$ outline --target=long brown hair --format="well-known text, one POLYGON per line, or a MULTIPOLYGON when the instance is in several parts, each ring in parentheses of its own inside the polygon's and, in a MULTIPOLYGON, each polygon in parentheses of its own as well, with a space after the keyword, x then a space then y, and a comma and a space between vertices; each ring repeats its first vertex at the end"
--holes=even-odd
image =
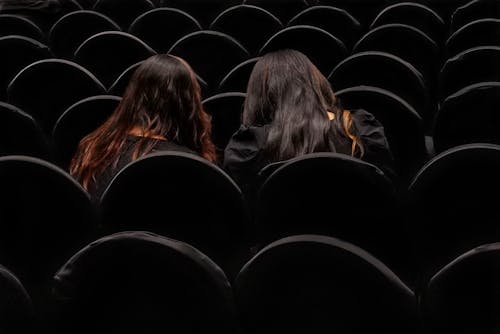
POLYGON ((310 60, 303 54, 294 50, 282 50, 266 54, 260 58, 253 70, 249 80, 243 114, 243 124, 247 126, 262 126, 267 125, 269 129, 266 143, 262 150, 269 159, 276 161, 289 159, 301 155, 316 152, 327 151, 336 152, 336 146, 341 136, 351 142, 351 155, 358 157, 363 156, 363 147, 356 133, 356 129, 350 112, 341 108, 328 81, 310 60), (333 120, 329 121, 329 112, 333 114, 333 120))
POLYGON ((132 77, 119 105, 107 121, 96 130, 84 138, 80 143, 70 166, 70 173, 81 182, 84 188, 88 189, 89 183, 111 166, 116 167, 128 135, 134 129, 141 129, 141 139, 137 141, 133 150, 132 161, 150 152, 159 141, 163 139, 191 149, 210 161, 216 161, 215 147, 211 140, 211 124, 209 116, 204 112, 201 101, 200 88, 193 70, 184 60, 174 56, 163 54, 153 56, 146 60, 138 68, 132 77))

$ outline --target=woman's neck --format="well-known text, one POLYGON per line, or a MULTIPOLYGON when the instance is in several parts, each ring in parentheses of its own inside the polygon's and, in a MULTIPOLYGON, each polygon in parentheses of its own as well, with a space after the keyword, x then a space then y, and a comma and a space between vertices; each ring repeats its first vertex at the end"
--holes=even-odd
POLYGON ((138 126, 134 127, 127 133, 130 135, 138 137, 144 137, 153 139, 166 140, 166 139, 164 136, 156 134, 146 131, 142 128, 138 126))

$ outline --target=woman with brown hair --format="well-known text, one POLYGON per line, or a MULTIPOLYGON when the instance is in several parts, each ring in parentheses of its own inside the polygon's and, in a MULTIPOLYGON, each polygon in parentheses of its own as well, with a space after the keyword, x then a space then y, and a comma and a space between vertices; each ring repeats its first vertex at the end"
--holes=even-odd
POLYGON ((70 172, 96 200, 100 197, 115 174, 127 164, 149 153, 160 151, 179 151, 197 154, 212 162, 216 160, 215 147, 211 140, 211 123, 208 115, 204 112, 201 101, 199 84, 193 71, 185 61, 177 57, 169 55, 156 55, 146 60, 134 73, 118 107, 106 122, 82 140, 71 163, 70 172))
POLYGON ((248 84, 241 128, 234 134, 225 151, 224 158, 224 167, 248 196, 255 195, 258 172, 269 163, 282 161, 313 152, 333 152, 342 153, 365 160, 378 166, 385 172, 392 176, 392 155, 382 126, 371 114, 363 110, 343 110, 336 98, 328 81, 303 53, 293 50, 282 50, 264 55, 255 65, 248 84))

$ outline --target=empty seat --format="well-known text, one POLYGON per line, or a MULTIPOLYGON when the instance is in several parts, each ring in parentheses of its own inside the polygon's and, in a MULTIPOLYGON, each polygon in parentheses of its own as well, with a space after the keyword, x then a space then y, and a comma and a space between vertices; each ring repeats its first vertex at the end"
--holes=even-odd
POLYGON ((252 58, 245 61, 231 69, 229 73, 223 78, 219 84, 218 89, 221 92, 246 92, 249 79, 255 65, 260 58, 256 57, 257 58, 252 58))
POLYGON ((35 321, 34 311, 31 299, 28 293, 22 284, 9 270, 2 266, 0 266, 0 293, 2 297, 0 300, 0 332, 7 334, 19 333, 23 332, 25 333, 33 331, 35 328, 35 321))
POLYGON ((96 75, 103 84, 108 88, 117 79, 120 74, 130 66, 157 53, 138 38, 127 33, 112 31, 99 33, 89 38, 81 44, 75 52, 74 58, 76 62, 80 64, 96 75))
POLYGON ((70 13, 64 16, 55 23, 51 29, 49 35, 49 44, 53 53, 58 57, 72 60, 76 50, 85 40, 98 33, 106 31, 119 31, 120 27, 114 22, 103 14, 92 11, 78 11, 70 13))
POLYGON ((131 163, 118 173, 102 196, 101 205, 103 224, 111 231, 138 230, 147 230, 190 243, 205 253, 225 269, 234 270, 231 266, 240 260, 238 257, 248 250, 246 240, 249 236, 246 211, 240 190, 227 174, 213 164, 192 154, 176 152, 163 152, 148 155, 131 163))
MULTIPOLYGON (((120 75, 111 86, 107 91, 112 95, 119 96, 123 96, 131 78, 135 71, 142 63, 142 61, 132 65, 122 72, 120 75)), ((198 82, 201 90, 202 96, 206 96, 208 93, 208 86, 206 82, 201 78, 197 75, 198 82)))
POLYGON ((49 133, 58 117, 63 113, 63 111, 74 103, 86 97, 104 94, 105 90, 101 83, 89 72, 77 64, 65 60, 55 59, 49 59, 36 62, 23 69, 10 83, 7 92, 8 98, 8 102, 18 107, 35 118, 46 132, 49 133))
POLYGON ((424 276, 432 275, 446 264, 461 254, 477 246, 499 240, 500 235, 498 226, 499 216, 496 197, 490 194, 497 192, 500 186, 500 146, 488 144, 470 144, 451 149, 440 154, 426 164, 416 176, 409 188, 410 205, 408 211, 408 216, 411 220, 415 251, 424 276))
POLYGON ((429 7, 420 3, 412 2, 401 2, 386 7, 375 17, 369 29, 372 29, 382 25, 396 23, 409 25, 418 29, 434 40, 439 45, 443 42, 445 31, 445 23, 442 17, 435 11, 429 7))
POLYGON ((17 35, 27 37, 43 42, 45 38, 44 34, 38 26, 34 23, 28 19, 21 16, 14 15, 8 14, 0 14, 0 37, 11 35, 17 35))
POLYGON ((425 119, 431 119, 434 111, 430 109, 429 94, 423 78, 419 71, 415 69, 412 65, 402 60, 398 57, 387 53, 375 51, 368 51, 355 54, 347 58, 338 65, 330 74, 328 78, 332 85, 333 89, 337 91, 343 89, 363 85, 377 87, 385 89, 399 96, 409 104, 425 119))
POLYGON ((448 58, 451 58, 461 52, 474 47, 483 46, 500 46, 500 19, 480 19, 467 24, 453 33, 446 42, 446 50, 448 58))
POLYGON ((150 10, 155 8, 154 4, 149 0, 99 0, 93 5, 93 10, 104 14, 110 18, 118 24, 123 30, 127 30, 131 23, 140 15, 150 10))
POLYGON ((221 93, 204 100, 203 102, 203 106, 206 112, 210 113, 212 124, 212 138, 219 151, 219 154, 223 154, 224 149, 232 136, 239 128, 241 124, 241 116, 246 95, 245 93, 233 92, 221 93))
POLYGON ((47 138, 40 127, 32 117, 14 106, 0 102, 0 123, 2 126, 2 130, 0 133, 0 156, 13 155, 24 155, 42 158, 49 160, 51 156, 51 152, 47 138))
POLYGON ((201 26, 195 18, 184 12, 178 9, 172 8, 157 8, 140 15, 131 25, 128 32, 136 36, 153 48, 159 53, 167 53, 176 41, 190 33, 201 30, 201 26))
POLYGON ((5 37, 0 37, 0 53, 2 56, 2 60, 0 63, 0 101, 5 101, 7 87, 10 81, 24 68, 32 63, 42 59, 51 58, 52 54, 47 46, 37 41, 27 37, 17 36, 7 36, 5 37))
POLYGON ((230 36, 219 32, 211 31, 199 31, 186 36, 177 41, 169 51, 169 53, 180 57, 184 59, 189 63, 196 73, 202 77, 207 83, 210 90, 214 90, 222 78, 231 69, 245 60, 249 57, 249 53, 240 43, 230 36))
POLYGON ((453 13, 451 17, 451 31, 453 32, 459 29, 465 25, 476 20, 487 18, 493 18, 500 19, 500 1, 496 0, 473 0, 457 8, 453 13))
POLYGON ((453 333, 462 334, 475 332, 488 333, 493 333, 500 327, 500 320, 498 313, 499 297, 497 293, 500 288, 500 243, 494 243, 477 247, 460 256, 447 265, 431 278, 423 295, 422 309, 424 316, 425 329, 427 333, 453 333))
POLYGON ((439 74, 440 84, 439 94, 441 99, 445 98, 472 84, 483 82, 489 82, 496 81, 500 82, 500 46, 483 46, 465 50, 454 57, 447 60, 443 66, 439 74))
POLYGON ((382 260, 400 270, 408 265, 410 259, 406 257, 404 243, 406 239, 402 222, 397 221, 399 205, 394 185, 378 167, 347 155, 336 153, 314 153, 286 161, 264 182, 258 195, 256 208, 257 230, 261 242, 266 243, 282 237, 300 234, 322 234, 337 237, 363 247, 382 260), (353 200, 361 194, 365 200, 353 200))
POLYGON ((211 30, 219 31, 227 34, 233 37, 238 41, 252 54, 257 54, 260 49, 270 37, 283 28, 283 26, 279 19, 269 12, 264 9, 255 6, 243 5, 239 5, 228 9, 217 16, 210 26, 211 30))
POLYGON ((204 254, 187 244, 146 232, 125 232, 105 237, 93 242, 73 256, 54 276, 54 300, 56 307, 58 333, 66 332, 70 326, 73 333, 93 333, 100 334, 117 332, 126 334, 144 332, 151 333, 164 332, 201 333, 206 331, 227 334, 236 333, 236 316, 231 287, 222 270, 204 254))
POLYGON ((36 158, 17 156, 0 157, 0 181, 2 185, 0 192, 0 214, 2 218, 0 225, 0 261, 20 278, 28 289, 37 303, 48 290, 48 284, 53 274, 67 258, 94 238, 95 228, 95 215, 88 195, 80 185, 62 170, 47 162, 36 158))
POLYGON ((81 7, 85 9, 92 9, 95 4, 98 1, 96 0, 77 0, 81 7))
POLYGON ((180 9, 186 12, 196 18, 203 28, 207 29, 216 17, 225 10, 231 7, 242 4, 242 0, 212 0, 208 1, 204 0, 156 0, 161 2, 161 6, 166 7, 171 7, 180 9))
POLYGON ((313 62, 325 76, 332 71, 334 67, 338 64, 347 56, 348 52, 344 44, 341 40, 322 29, 311 26, 292 26, 282 30, 271 37, 262 48, 259 53, 261 55, 282 49, 294 49, 303 53, 313 62))
POLYGON ((244 333, 353 333, 372 332, 392 334, 401 333, 416 333, 416 302, 414 294, 388 267, 363 250, 353 245, 334 238, 315 235, 300 235, 279 240, 262 249, 240 272, 235 283, 235 294, 237 306, 240 314, 244 333))
POLYGON ((439 63, 439 48, 435 42, 423 32, 411 26, 402 24, 386 24, 388 25, 379 26, 371 30, 362 37, 356 44, 353 49, 353 53, 359 53, 365 51, 377 51, 386 52, 397 56, 413 65, 424 77, 428 86, 434 89, 437 78, 437 67, 439 63))
POLYGON ((413 107, 398 96, 386 90, 377 87, 361 86, 357 86, 338 91, 336 95, 339 99, 343 107, 347 109, 363 109, 374 115, 377 120, 381 122, 388 140, 391 151, 395 159, 396 171, 403 181, 408 181, 427 159, 428 156, 425 144, 424 129, 424 124, 422 119, 413 107))
POLYGON ((314 6, 304 10, 291 19, 288 26, 299 25, 309 25, 318 27, 337 37, 350 49, 360 37, 362 28, 360 22, 346 11, 339 8, 328 6, 314 6))
POLYGON ((252 5, 260 7, 265 9, 269 11, 278 17, 283 23, 287 23, 290 19, 306 8, 307 8, 308 4, 306 0, 276 0, 272 1, 264 0, 243 0, 243 4, 248 5, 252 5))
POLYGON ((68 168, 72 158, 75 153, 79 143, 84 137, 92 132, 105 122, 116 108, 121 100, 120 98, 115 96, 102 95, 87 98, 80 101, 69 107, 59 118, 55 124, 52 134, 52 138, 56 154, 56 158, 59 164, 64 168, 68 168))
POLYGON ((436 152, 439 152, 455 146, 470 143, 491 143, 500 144, 500 82, 484 82, 465 87, 444 100, 436 116, 435 125, 433 134, 436 152))

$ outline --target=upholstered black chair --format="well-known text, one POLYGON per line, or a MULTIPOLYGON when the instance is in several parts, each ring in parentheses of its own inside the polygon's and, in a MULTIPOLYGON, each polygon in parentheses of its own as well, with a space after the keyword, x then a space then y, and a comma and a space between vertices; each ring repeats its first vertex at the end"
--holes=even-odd
POLYGON ((451 95, 444 100, 436 116, 433 133, 435 148, 438 152, 463 144, 480 142, 500 144, 500 116, 498 112, 500 105, 500 82, 484 82, 468 86, 451 95))
POLYGON ((344 44, 341 40, 320 28, 309 26, 291 26, 280 31, 271 37, 262 48, 259 53, 261 55, 282 49, 294 49, 303 53, 313 62, 325 76, 332 71, 334 67, 347 57, 348 51, 344 44))
POLYGON ((230 36, 219 32, 211 31, 199 31, 188 35, 180 39, 169 51, 169 53, 180 57, 184 59, 191 65, 195 72, 203 78, 207 83, 211 91, 216 89, 218 84, 225 74, 231 69, 245 60, 249 58, 249 53, 240 43, 230 36))
POLYGON ((2 54, 2 60, 0 63, 0 101, 5 101, 7 87, 10 81, 25 67, 39 60, 44 59, 51 58, 52 54, 47 46, 31 38, 20 36, 7 36, 3 37, 0 37, 0 54, 2 54))
POLYGON ((229 92, 215 95, 203 101, 203 108, 211 115, 212 125, 212 139, 222 155, 227 144, 234 133, 239 129, 241 122, 241 116, 246 95, 245 93, 237 92, 229 92))
POLYGON ((454 57, 447 60, 444 64, 439 74, 439 94, 441 101, 449 96, 470 85, 482 82, 500 82, 500 46, 480 46, 463 51, 454 57))
POLYGON ((242 264, 241 261, 246 255, 250 233, 245 204, 240 190, 227 174, 213 164, 202 158, 188 153, 172 152, 163 152, 148 155, 129 164, 114 178, 102 197, 101 201, 102 221, 108 231, 147 230, 190 243, 205 253, 225 269, 229 275, 234 275, 242 264))
POLYGON ((421 306, 424 321, 424 327, 427 333, 457 333, 461 334, 474 332, 489 333, 495 332, 500 327, 500 320, 498 316, 499 291, 500 273, 500 243, 494 243, 477 247, 458 257, 448 264, 431 278, 423 294, 421 306))
POLYGON ((43 42, 45 41, 45 35, 39 27, 34 23, 30 20, 24 17, 10 14, 0 14, 0 37, 15 35, 27 37, 43 42))
POLYGON ((430 105, 430 99, 428 90, 423 77, 419 71, 415 69, 412 65, 402 60, 398 57, 387 53, 376 51, 369 51, 355 54, 345 59, 332 71, 328 77, 335 91, 362 85, 377 87, 385 89, 399 96, 414 108, 423 119, 432 119, 434 112, 430 105))
POLYGON ((434 40, 439 46, 444 40, 446 26, 443 18, 433 9, 423 4, 414 2, 402 2, 390 5, 385 8, 378 14, 370 25, 370 29, 373 29, 382 25, 398 23, 412 26, 418 29, 434 40))
POLYGON ((248 5, 252 5, 260 7, 265 9, 269 11, 275 15, 284 23, 288 22, 289 20, 300 12, 308 7, 308 4, 306 0, 276 0, 272 1, 260 0, 243 0, 243 4, 248 5))
POLYGON ((186 333, 199 333, 207 331, 228 334, 237 332, 236 316, 231 287, 223 271, 203 253, 185 243, 146 232, 124 232, 102 238, 88 245, 73 256, 54 276, 53 298, 56 306, 55 328, 57 333, 65 333, 70 326, 73 333, 91 333, 101 334, 113 332, 127 333, 172 331, 186 333))
POLYGON ((47 162, 36 158, 21 156, 0 157, 0 181, 2 185, 0 192, 0 262, 14 272, 27 288, 37 305, 41 305, 48 290, 48 284, 54 272, 75 252, 95 237, 96 227, 95 214, 88 194, 74 179, 62 170, 47 162))
POLYGON ((461 52, 474 47, 483 46, 500 46, 500 19, 479 19, 465 25, 453 33, 446 42, 446 53, 448 58, 455 56, 461 52))
POLYGON ((473 0, 457 8, 453 13, 451 17, 451 22, 450 24, 452 33, 465 25, 476 20, 487 18, 493 18, 500 19, 500 2, 496 0, 473 0))
POLYGON ((33 118, 16 107, 6 103, 0 102, 0 122, 1 126, 0 137, 0 156, 13 155, 21 155, 32 156, 42 158, 47 160, 51 160, 51 151, 48 140, 42 130, 33 118))
POLYGON ((131 23, 140 15, 155 8, 155 5, 149 0, 97 0, 93 7, 93 10, 102 13, 110 18, 118 24, 123 30, 127 30, 131 23))
POLYGON ((239 5, 228 9, 217 16, 210 26, 211 30, 219 31, 227 34, 233 37, 243 45, 253 55, 257 54, 261 48, 270 37, 283 28, 281 21, 272 14, 266 10, 255 6, 245 5, 239 5))
POLYGON ((50 133, 53 126, 58 117, 63 113, 63 111, 74 103, 86 97, 105 94, 105 89, 95 76, 81 66, 69 61, 58 59, 49 59, 36 62, 23 69, 10 83, 7 90, 8 102, 18 107, 35 118, 39 123, 46 133, 50 133))
POLYGON ((161 2, 160 6, 180 9, 195 17, 200 23, 204 29, 207 29, 216 17, 225 10, 231 7, 243 4, 241 0, 212 0, 208 1, 204 0, 156 0, 161 2))
POLYGON ((408 215, 412 225, 410 229, 414 237, 415 253, 418 257, 421 272, 424 278, 430 277, 446 264, 461 254, 473 248, 486 243, 496 242, 500 236, 500 230, 498 226, 499 213, 496 207, 496 197, 492 195, 500 185, 500 179, 498 171, 500 166, 500 146, 488 144, 470 144, 453 148, 438 155, 422 168, 417 174, 409 188, 409 202, 408 215))
POLYGON ((200 24, 195 18, 179 9, 171 8, 158 8, 147 12, 136 18, 129 28, 129 33, 138 37, 159 53, 167 53, 176 41, 190 33, 203 29, 200 24))
POLYGON ((31 299, 31 298, 20 281, 16 278, 14 274, 4 267, 0 265, 0 292, 2 296, 0 300, 0 331, 6 334, 21 333, 28 333, 35 330, 35 313, 31 299))
POLYGON ((49 33, 49 44, 52 51, 57 57, 72 60, 75 52, 80 45, 86 40, 97 33, 108 31, 121 31, 120 27, 113 21, 106 16, 100 13, 92 11, 83 10, 70 13, 64 16, 53 25, 49 33))
POLYGON ((349 13, 343 9, 330 6, 313 6, 304 10, 291 19, 288 24, 289 26, 300 25, 306 25, 315 26, 328 32, 342 41, 346 46, 350 50, 361 35, 362 28, 360 22, 349 13))
POLYGON ((231 69, 227 75, 223 78, 219 84, 218 89, 219 92, 246 92, 249 79, 254 67, 256 63, 259 59, 259 57, 255 57, 257 58, 252 58, 245 61, 231 69))
POLYGON ((235 295, 244 333, 274 333, 278 332, 295 333, 313 332, 350 333, 373 332, 386 333, 417 333, 416 296, 388 267, 368 253, 354 245, 331 237, 312 235, 298 235, 279 240, 267 246, 243 267, 235 282, 235 295))
POLYGON ((136 37, 127 33, 113 32, 102 32, 91 37, 81 44, 75 52, 74 58, 76 62, 80 64, 96 75, 107 88, 117 79, 120 74, 130 66, 138 62, 156 54, 157 53, 146 44, 136 37))
POLYGON ((95 130, 106 121, 122 100, 116 96, 101 95, 87 98, 80 101, 69 107, 59 118, 56 122, 52 134, 52 140, 54 147, 57 162, 62 168, 67 169, 75 153, 79 143, 84 137, 95 130))
POLYGON ((417 170, 426 162, 430 155, 426 147, 425 140, 424 123, 420 115, 405 101, 395 94, 381 88, 366 86, 357 86, 338 91, 336 96, 339 98, 343 107, 349 110, 363 109, 373 114, 378 121, 382 124, 389 143, 390 148, 395 160, 395 169, 402 182, 408 182, 417 170))

